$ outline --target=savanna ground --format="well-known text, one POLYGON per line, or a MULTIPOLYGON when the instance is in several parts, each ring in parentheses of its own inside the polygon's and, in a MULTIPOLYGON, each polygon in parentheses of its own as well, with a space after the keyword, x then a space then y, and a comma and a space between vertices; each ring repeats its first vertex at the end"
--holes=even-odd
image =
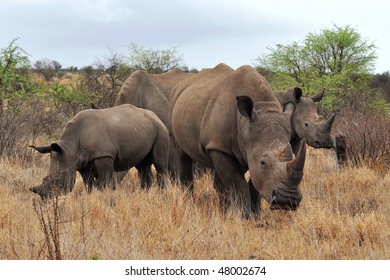
POLYGON ((301 188, 304 197, 298 210, 294 212, 269 210, 267 203, 263 201, 261 217, 257 220, 243 220, 239 211, 232 207, 224 214, 220 209, 217 195, 212 185, 212 180, 209 174, 197 177, 194 196, 190 196, 178 185, 171 182, 163 192, 155 186, 149 191, 140 190, 137 173, 132 169, 116 190, 95 191, 87 195, 79 175, 73 192, 45 204, 27 188, 39 183, 48 172, 48 156, 33 155, 33 160, 28 162, 4 158, 0 159, 0 259, 203 259, 390 259, 390 174, 365 167, 346 167, 340 170, 336 169, 333 151, 315 150, 309 148, 301 188))

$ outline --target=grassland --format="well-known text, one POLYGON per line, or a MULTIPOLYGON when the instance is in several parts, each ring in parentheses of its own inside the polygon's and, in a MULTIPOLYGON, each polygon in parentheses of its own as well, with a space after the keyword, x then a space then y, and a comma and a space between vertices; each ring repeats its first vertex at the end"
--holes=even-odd
POLYGON ((224 213, 220 210, 216 193, 213 189, 211 175, 196 178, 195 193, 190 197, 178 184, 170 183, 166 190, 160 192, 155 185, 150 191, 141 191, 136 173, 132 170, 116 190, 95 191, 91 194, 87 194, 79 177, 73 192, 54 201, 44 204, 28 188, 41 182, 48 169, 48 157, 38 155, 30 162, 0 158, 0 259, 44 259, 53 258, 54 247, 58 249, 57 254, 63 259, 390 259, 390 175, 364 167, 357 168, 347 167, 341 170, 336 170, 332 151, 308 149, 304 177, 300 188, 304 197, 300 207, 296 212, 270 211, 266 202, 262 204, 263 210, 258 220, 244 220, 234 206, 224 213), (44 233, 51 226, 55 235, 44 233))

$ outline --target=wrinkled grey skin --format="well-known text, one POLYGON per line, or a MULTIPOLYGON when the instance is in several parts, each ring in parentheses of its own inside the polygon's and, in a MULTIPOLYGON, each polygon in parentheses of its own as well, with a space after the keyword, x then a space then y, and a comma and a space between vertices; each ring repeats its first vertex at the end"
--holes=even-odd
POLYGON ((285 91, 277 90, 279 91, 272 91, 277 98, 281 105, 291 102, 295 104, 295 110, 291 119, 291 128, 292 132, 290 142, 295 154, 298 152, 301 139, 305 139, 307 144, 315 148, 325 148, 329 149, 333 147, 334 140, 331 136, 331 131, 332 125, 335 119, 334 113, 329 119, 326 119, 322 116, 318 115, 315 103, 320 101, 324 95, 324 90, 310 97, 302 96, 302 90, 296 86, 295 88, 291 88, 285 91))
MULTIPOLYGON (((50 166, 48 176, 44 178, 41 185, 31 188, 32 192, 39 194, 43 199, 51 196, 54 186, 61 192, 65 194, 73 190, 76 177, 76 170, 80 173, 88 191, 92 191, 94 185, 101 189, 108 186, 115 188, 116 183, 112 176, 114 171, 126 171, 136 165, 140 170, 150 168, 151 163, 156 167, 158 184, 162 188, 165 183, 165 177, 167 169, 169 152, 169 133, 165 126, 153 112, 127 104, 112 108, 99 110, 88 109, 79 113, 67 123, 58 142, 44 147, 32 147, 42 153, 50 153, 50 166)), ((142 188, 150 187, 153 181, 152 177, 145 176, 141 171, 140 176, 142 188)))
POLYGON ((289 143, 291 133, 290 122, 292 110, 289 105, 285 113, 273 94, 267 82, 253 67, 243 66, 234 71, 227 65, 219 64, 215 68, 201 71, 195 76, 185 80, 177 85, 171 93, 169 119, 172 134, 183 151, 181 159, 182 167, 180 175, 181 181, 192 187, 193 179, 191 165, 193 161, 215 169, 215 186, 223 198, 232 194, 236 194, 241 202, 245 217, 250 216, 251 209, 256 213, 260 206, 258 202, 259 194, 270 203, 270 209, 297 209, 302 198, 299 188, 299 184, 302 179, 306 148, 304 140, 298 153, 295 158, 289 143), (244 175, 249 169, 251 180, 247 182, 244 175))
MULTIPOLYGON (((138 107, 153 111, 168 128, 168 116, 169 98, 171 91, 175 85, 187 78, 193 76, 194 74, 175 69, 165 73, 159 74, 150 74, 142 70, 137 70, 130 75, 123 84, 116 98, 114 106, 117 106, 123 104, 132 104, 138 107)), ((177 155, 174 143, 171 143, 170 157, 168 165, 168 169, 171 175, 176 174, 177 164, 177 155)), ((144 172, 151 174, 151 169, 144 172)))

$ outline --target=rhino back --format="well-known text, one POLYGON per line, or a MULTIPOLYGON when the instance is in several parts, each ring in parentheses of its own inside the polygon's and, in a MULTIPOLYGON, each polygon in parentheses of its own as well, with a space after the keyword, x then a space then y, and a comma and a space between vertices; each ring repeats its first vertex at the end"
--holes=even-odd
POLYGON ((126 80, 122 86, 115 101, 114 107, 123 104, 132 104, 141 108, 147 109, 153 111, 162 120, 164 124, 168 124, 168 103, 170 92, 175 85, 181 81, 193 75, 189 73, 185 73, 177 69, 161 74, 150 74, 142 70, 138 70, 132 73, 126 80))
POLYGON ((237 116, 236 96, 243 95, 250 96, 254 102, 264 104, 263 109, 281 111, 280 106, 273 95, 266 81, 253 67, 247 66, 241 67, 235 71, 224 64, 220 64, 214 68, 203 71, 196 76, 186 80, 175 88, 172 94, 170 118, 173 132, 179 144, 189 156, 198 161, 205 164, 211 164, 207 151, 213 149, 223 150, 223 152, 233 154, 232 148, 235 135, 235 124, 237 116))
POLYGON ((67 124, 61 137, 60 142, 73 147, 82 159, 83 161, 87 162, 97 158, 106 157, 111 157, 120 163, 122 162, 126 165, 133 165, 140 161, 151 149, 158 133, 158 119, 155 114, 149 111, 138 108, 132 105, 127 104, 116 107, 99 110, 86 110, 79 113, 67 124))

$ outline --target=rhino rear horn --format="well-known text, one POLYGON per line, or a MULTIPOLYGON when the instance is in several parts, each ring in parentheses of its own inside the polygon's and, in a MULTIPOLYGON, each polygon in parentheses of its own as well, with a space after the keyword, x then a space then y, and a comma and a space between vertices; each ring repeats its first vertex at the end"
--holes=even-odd
POLYGON ((45 146, 37 147, 32 145, 28 146, 36 150, 41 153, 50 153, 51 151, 50 146, 45 146))
POLYGON ((323 90, 314 95, 310 97, 314 102, 318 102, 323 98, 325 91, 325 87, 323 90))
POLYGON ((326 122, 326 128, 330 130, 332 126, 336 116, 334 113, 326 122))

